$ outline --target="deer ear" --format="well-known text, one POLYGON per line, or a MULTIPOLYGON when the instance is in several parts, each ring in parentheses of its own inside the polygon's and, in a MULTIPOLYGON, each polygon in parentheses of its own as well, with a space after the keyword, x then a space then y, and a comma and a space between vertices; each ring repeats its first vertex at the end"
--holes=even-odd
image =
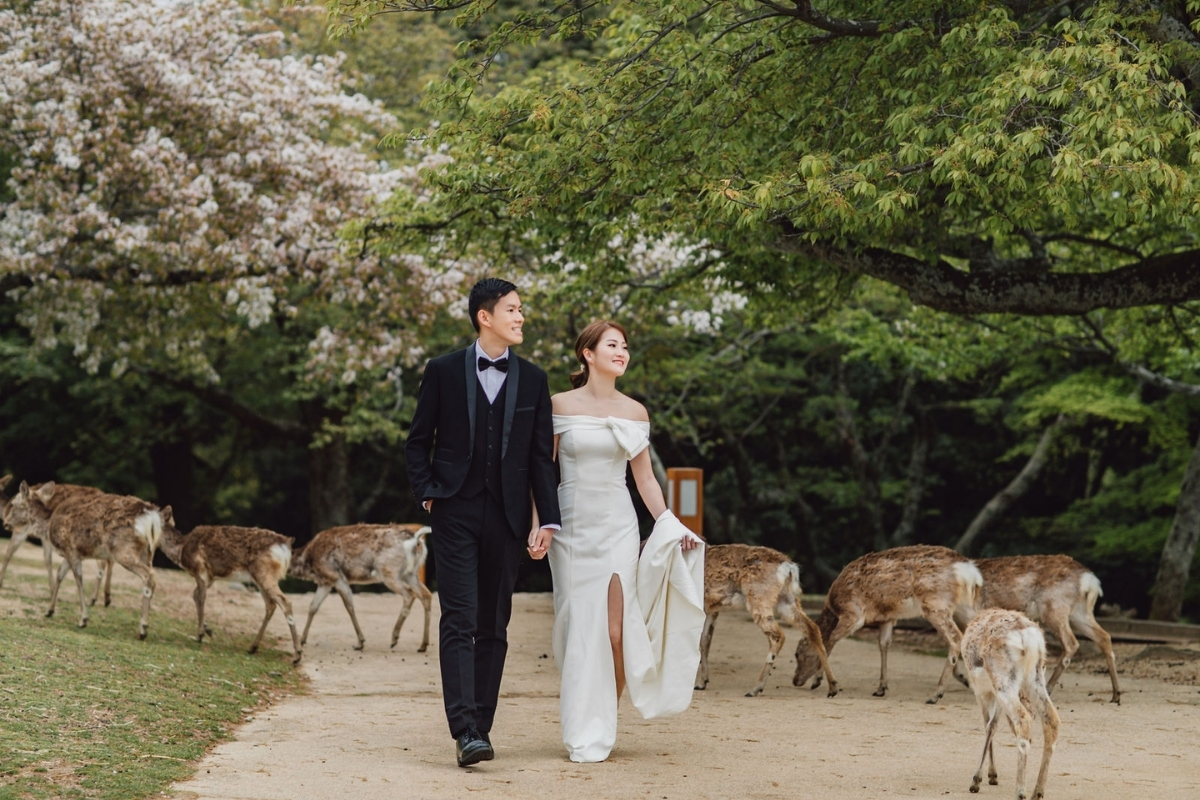
POLYGON ((165 524, 174 525, 172 507, 169 505, 163 507, 160 511, 163 520, 165 524))
POLYGON ((27 498, 30 494, 30 488, 27 482, 23 480, 20 485, 18 491, 20 495, 27 498))
POLYGON ((53 481, 45 483, 37 489, 35 493, 36 497, 43 503, 48 503, 55 493, 56 485, 53 481))
POLYGON ((7 475, 0 479, 0 489, 5 488, 12 479, 12 475, 7 475))

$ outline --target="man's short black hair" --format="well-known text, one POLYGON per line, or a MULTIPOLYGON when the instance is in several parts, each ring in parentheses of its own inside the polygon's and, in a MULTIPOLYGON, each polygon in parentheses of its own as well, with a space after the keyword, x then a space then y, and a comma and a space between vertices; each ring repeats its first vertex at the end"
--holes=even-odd
POLYGON ((472 324, 477 333, 480 331, 478 312, 482 309, 492 314, 498 301, 505 296, 517 290, 517 286, 509 281, 497 278, 484 278, 476 283, 472 288, 469 295, 469 311, 472 324))

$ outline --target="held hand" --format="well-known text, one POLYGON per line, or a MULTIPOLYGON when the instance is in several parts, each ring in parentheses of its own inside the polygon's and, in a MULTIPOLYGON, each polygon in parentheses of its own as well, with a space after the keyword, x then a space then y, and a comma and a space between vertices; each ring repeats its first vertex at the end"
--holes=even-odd
POLYGON ((540 560, 546 556, 555 530, 551 528, 534 528, 530 533, 528 543, 527 551, 533 560, 540 560))

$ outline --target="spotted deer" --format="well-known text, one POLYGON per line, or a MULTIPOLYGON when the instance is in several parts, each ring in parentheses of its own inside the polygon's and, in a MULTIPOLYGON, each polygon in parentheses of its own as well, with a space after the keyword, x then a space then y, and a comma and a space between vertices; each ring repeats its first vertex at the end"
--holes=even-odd
POLYGON ((363 650, 365 640, 354 611, 351 584, 382 583, 405 600, 392 632, 391 647, 395 647, 403 624, 410 612, 415 599, 420 598, 424 609, 424 633, 418 652, 425 652, 429 642, 432 594, 419 579, 419 571, 427 559, 426 537, 431 531, 430 527, 413 524, 357 524, 332 528, 320 532, 293 558, 290 574, 295 577, 316 582, 317 588, 300 641, 301 646, 305 645, 313 617, 331 590, 339 594, 349 614, 358 639, 356 650, 363 650))
POLYGON ((829 697, 837 694, 837 684, 829 668, 820 632, 815 623, 805 615, 800 605, 801 591, 798 566, 779 551, 765 547, 740 544, 708 546, 705 557, 705 606, 706 618, 700 645, 700 663, 695 689, 704 690, 708 683, 708 655, 716 619, 722 609, 744 607, 749 611, 756 624, 768 639, 769 650, 757 683, 745 696, 752 697, 760 694, 785 640, 775 616, 792 625, 799 625, 816 654, 829 684, 829 697))
MULTIPOLYGON (((974 561, 983 576, 981 608, 1000 608, 1020 612, 1041 625, 1062 643, 1063 652, 1048 682, 1048 688, 1052 691, 1062 673, 1070 663, 1079 646, 1076 633, 1096 643, 1105 656, 1112 687, 1111 702, 1120 704, 1120 692, 1111 637, 1097 622, 1094 615, 1096 600, 1103 595, 1099 579, 1081 563, 1066 555, 1034 555, 980 559, 974 561)), ((960 623, 970 619, 970 613, 957 616, 960 623)))
POLYGON ((217 578, 249 579, 257 585, 265 604, 265 617, 248 652, 256 653, 277 605, 283 609, 292 638, 294 650, 293 664, 298 664, 303 653, 295 625, 291 603, 279 587, 279 581, 287 575, 292 558, 292 538, 261 528, 226 526, 198 526, 184 536, 175 527, 168 508, 164 510, 164 523, 160 548, 167 557, 191 575, 197 584, 193 594, 198 616, 196 642, 202 642, 205 635, 213 635, 205 620, 205 604, 207 589, 217 578))
POLYGON ((82 582, 82 559, 87 558, 116 561, 143 580, 142 612, 139 624, 139 639, 145 639, 148 631, 149 610, 156 584, 151 563, 163 530, 163 516, 157 507, 136 497, 97 493, 76 495, 56 504, 52 501, 58 486, 47 482, 35 491, 22 481, 19 492, 9 503, 5 521, 14 532, 23 526, 31 526, 33 531, 45 530, 51 543, 64 559, 52 584, 50 604, 45 616, 54 616, 59 590, 68 568, 74 575, 78 590, 81 613, 79 627, 87 627, 88 617, 82 582))
MULTIPOLYGON (((52 557, 53 551, 45 525, 41 526, 24 525, 13 531, 5 558, 0 568, 0 585, 1 587, 10 561, 17 549, 32 535, 42 542, 44 561, 52 591, 55 583, 55 576, 52 557)), ((77 496, 99 494, 100 490, 92 487, 67 484, 55 484, 54 493, 46 505, 52 513, 55 507, 70 498, 77 496)), ((105 604, 107 608, 111 603, 111 588, 112 560, 100 560, 100 568, 97 584, 90 603, 94 606, 98 601, 103 584, 105 604)), ((4 488, 11 476, 0 479, 0 489, 4 488)), ((4 504, 0 511, 0 519, 3 519, 2 512, 7 509, 8 500, 4 497, 4 504)), ((31 488, 36 492, 45 484, 39 484, 31 488)))
MULTIPOLYGON (((862 556, 845 567, 830 587, 823 610, 817 622, 828 654, 838 642, 866 625, 878 624, 881 665, 879 685, 873 696, 883 697, 887 690, 887 653, 895 623, 904 618, 924 616, 948 642, 948 658, 935 692, 926 702, 934 704, 943 696, 946 677, 951 674, 959 655, 960 632, 952 617, 959 608, 977 608, 983 578, 969 559, 945 547, 917 545, 895 548, 862 556)), ((817 673, 820 666, 819 653, 805 640, 800 640, 796 652, 797 665, 792 684, 800 686, 817 673)), ((818 674, 812 685, 815 690, 820 684, 821 678, 818 674)))
POLYGON ((978 793, 985 759, 988 763, 989 785, 998 785, 993 750, 993 738, 1001 717, 1008 721, 1017 738, 1016 797, 1020 800, 1025 798, 1027 756, 1031 745, 1032 723, 1035 716, 1041 719, 1043 730, 1043 754, 1033 797, 1043 799, 1050 761, 1058 736, 1060 718, 1050 698, 1044 676, 1046 655, 1044 638, 1040 628, 1020 612, 995 608, 979 612, 967 626, 961 640, 962 654, 969 681, 981 709, 985 726, 985 739, 983 753, 970 787, 971 793, 978 793))

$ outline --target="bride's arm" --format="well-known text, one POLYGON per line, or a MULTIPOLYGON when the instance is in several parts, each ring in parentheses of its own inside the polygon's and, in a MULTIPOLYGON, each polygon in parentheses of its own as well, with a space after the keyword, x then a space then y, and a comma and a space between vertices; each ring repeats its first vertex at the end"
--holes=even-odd
MULTIPOLYGON (((630 461, 634 478, 639 494, 651 515, 657 520, 667 509, 660 485, 654 475, 648 446, 630 461)), ((689 537, 684 537, 681 543, 683 550, 690 550, 698 546, 698 541, 689 537)))

